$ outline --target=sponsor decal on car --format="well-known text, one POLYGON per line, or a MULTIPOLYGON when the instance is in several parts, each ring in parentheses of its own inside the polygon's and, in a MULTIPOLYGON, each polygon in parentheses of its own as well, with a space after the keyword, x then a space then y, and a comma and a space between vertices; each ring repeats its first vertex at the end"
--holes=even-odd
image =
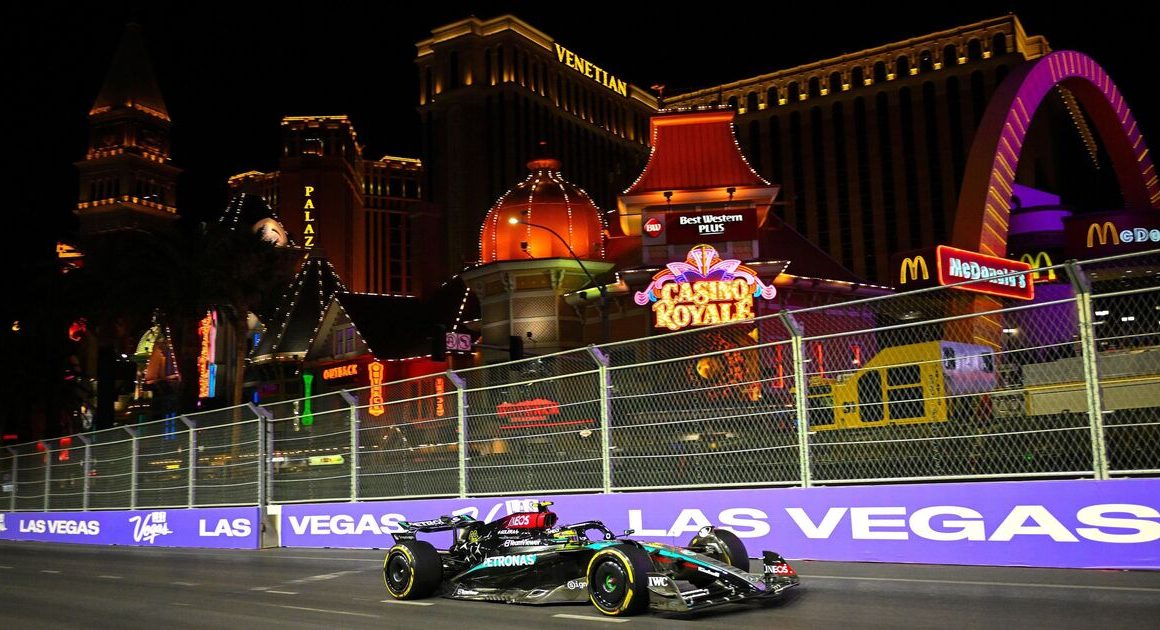
POLYGON ((502 546, 506 547, 523 546, 541 546, 545 543, 539 540, 509 540, 504 541, 502 546))
POLYGON ((587 588, 587 580, 583 579, 578 580, 572 580, 568 581, 566 585, 569 590, 578 590, 587 588))
POLYGON ((776 564, 774 565, 764 564, 764 572, 779 575, 784 575, 791 576, 796 575, 796 573, 789 564, 776 564))
POLYGON ((535 564, 537 558, 537 554, 518 554, 514 555, 494 556, 486 558, 480 566, 484 568, 498 567, 529 566, 535 564))
POLYGON ((669 583, 669 578, 662 576, 649 576, 649 587, 666 587, 669 583))

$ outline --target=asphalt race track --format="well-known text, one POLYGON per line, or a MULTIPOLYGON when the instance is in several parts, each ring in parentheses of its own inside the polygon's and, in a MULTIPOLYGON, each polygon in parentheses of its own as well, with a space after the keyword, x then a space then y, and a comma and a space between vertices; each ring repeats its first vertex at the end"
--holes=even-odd
POLYGON ((536 607, 432 599, 411 604, 387 601, 381 577, 381 550, 287 549, 235 551, 0 543, 0 628, 242 628, 246 629, 391 628, 435 629, 594 628, 617 623, 627 630, 650 628, 1027 628, 1153 628, 1160 617, 1160 572, 1082 571, 983 567, 795 562, 804 583, 795 596, 769 607, 728 606, 694 616, 648 615, 621 620, 602 617, 593 607, 579 605, 536 607))

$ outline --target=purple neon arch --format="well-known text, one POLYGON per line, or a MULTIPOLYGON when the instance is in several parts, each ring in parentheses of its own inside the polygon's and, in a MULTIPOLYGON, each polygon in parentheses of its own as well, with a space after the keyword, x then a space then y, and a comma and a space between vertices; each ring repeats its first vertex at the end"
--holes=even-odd
POLYGON ((1016 68, 1003 81, 991 99, 971 148, 958 204, 953 240, 955 246, 997 256, 1005 256, 1011 191, 1028 127, 1037 109, 1056 85, 1063 85, 1074 94, 1090 117, 1110 156, 1127 208, 1160 208, 1160 187, 1145 141, 1127 104, 1105 70, 1087 55, 1073 51, 1058 51, 1016 68))

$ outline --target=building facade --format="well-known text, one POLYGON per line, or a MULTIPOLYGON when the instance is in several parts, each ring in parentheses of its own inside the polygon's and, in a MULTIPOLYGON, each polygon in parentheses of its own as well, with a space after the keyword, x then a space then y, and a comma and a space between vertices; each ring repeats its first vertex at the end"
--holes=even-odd
MULTIPOLYGON (((1027 34, 1016 16, 1008 15, 668 98, 662 104, 667 108, 693 108, 711 105, 730 105, 737 113, 737 136, 756 170, 783 187, 779 216, 861 277, 887 283, 891 275, 891 254, 951 242, 969 154, 996 89, 1015 68, 1049 54, 1050 48, 1044 37, 1027 34)), ((1060 86, 1046 104, 1047 115, 1035 118, 1016 176, 1022 183, 1058 191, 1075 175, 1098 176, 1098 150, 1082 111, 1068 88, 1060 86), (1070 165, 1060 155, 1075 158, 1070 165)))
POLYGON ((353 291, 391 295, 418 295, 433 287, 442 274, 425 261, 440 259, 429 250, 442 239, 435 238, 436 217, 421 200, 423 166, 418 159, 386 156, 378 160, 365 160, 353 125, 347 116, 295 116, 282 119, 283 144, 277 172, 248 171, 229 178, 232 196, 242 191, 261 196, 279 216, 296 245, 328 257, 339 276, 353 291))
POLYGON ((443 211, 448 245, 448 265, 452 273, 477 260, 477 231, 488 209, 513 181, 521 180, 526 162, 535 156, 539 142, 544 142, 569 169, 569 178, 588 193, 600 207, 613 208, 616 195, 628 185, 643 166, 647 153, 648 118, 658 108, 655 97, 510 14, 490 20, 471 18, 434 29, 430 38, 417 43, 424 163, 438 166, 425 172, 425 197, 443 211))

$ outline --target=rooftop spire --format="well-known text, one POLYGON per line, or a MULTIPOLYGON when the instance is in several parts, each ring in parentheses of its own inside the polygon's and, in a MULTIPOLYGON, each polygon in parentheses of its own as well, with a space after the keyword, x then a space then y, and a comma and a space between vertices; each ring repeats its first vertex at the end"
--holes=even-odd
POLYGON ((167 121, 169 117, 147 54, 140 25, 133 23, 127 23, 118 48, 108 73, 91 111, 91 115, 122 108, 133 108, 141 110, 167 121))

